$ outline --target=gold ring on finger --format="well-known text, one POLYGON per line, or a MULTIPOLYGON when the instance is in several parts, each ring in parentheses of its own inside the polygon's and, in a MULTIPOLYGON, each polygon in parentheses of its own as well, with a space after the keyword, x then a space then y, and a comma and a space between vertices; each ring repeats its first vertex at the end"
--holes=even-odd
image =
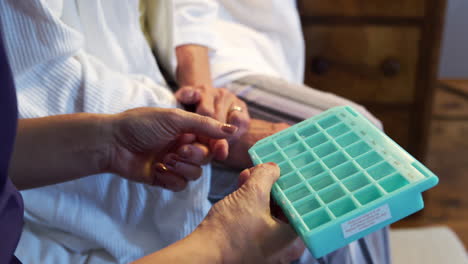
POLYGON ((228 114, 230 114, 235 111, 242 112, 243 112, 243 108, 239 106, 233 106, 230 110, 229 108, 228 114))

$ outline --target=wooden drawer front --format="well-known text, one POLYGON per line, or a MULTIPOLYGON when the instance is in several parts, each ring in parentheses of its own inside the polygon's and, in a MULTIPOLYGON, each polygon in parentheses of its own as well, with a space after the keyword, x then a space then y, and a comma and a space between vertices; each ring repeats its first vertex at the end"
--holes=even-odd
POLYGON ((309 16, 363 16, 372 17, 376 16, 395 17, 423 17, 425 5, 424 0, 299 0, 299 4, 298 7, 302 15, 309 16))
POLYGON ((433 113, 437 118, 458 119, 464 119, 468 120, 468 80, 443 80, 439 81, 438 88, 434 92, 434 100, 433 113))
POLYGON ((436 89, 434 95, 434 101, 433 114, 440 118, 459 118, 468 119, 468 99, 452 92, 441 89, 436 89))
POLYGON ((419 29, 412 27, 362 26, 332 26, 312 25, 304 28, 307 59, 305 83, 319 89, 329 91, 353 100, 363 102, 398 102, 409 103, 413 101, 418 55, 419 29))

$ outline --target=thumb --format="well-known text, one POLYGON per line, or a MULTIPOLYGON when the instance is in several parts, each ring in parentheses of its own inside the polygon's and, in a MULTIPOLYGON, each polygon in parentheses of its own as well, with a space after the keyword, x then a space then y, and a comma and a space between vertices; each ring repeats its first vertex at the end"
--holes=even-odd
POLYGON ((201 96, 199 92, 197 90, 190 86, 185 86, 181 88, 175 93, 176 100, 183 104, 190 105, 199 103, 201 96))
POLYGON ((252 183, 256 183, 262 186, 270 191, 274 182, 279 178, 280 174, 280 170, 277 164, 276 164, 272 162, 267 162, 269 163, 260 164, 250 169, 251 181, 252 183))
POLYGON ((190 133, 194 134, 198 136, 203 136, 215 139, 227 138, 233 135, 237 131, 238 127, 228 124, 222 123, 212 118, 203 116, 185 111, 179 109, 176 113, 172 118, 175 126, 179 133, 190 133))
POLYGON ((264 199, 269 202, 269 199, 272 186, 280 176, 280 170, 278 166, 274 163, 271 162, 269 163, 260 164, 248 170, 243 171, 240 176, 239 181, 239 186, 246 186, 253 185, 257 187, 252 189, 259 191, 258 195, 264 199))
MULTIPOLYGON (((271 222, 270 226, 271 228, 269 233, 264 237, 264 241, 275 241, 275 243, 262 243, 262 252, 272 260, 277 260, 271 262, 289 263, 299 258, 304 250, 304 246, 302 241, 298 240, 295 232, 289 225, 270 216, 271 222)), ((239 178, 239 183, 241 188, 253 185, 257 188, 251 188, 249 189, 257 191, 256 196, 263 202, 265 202, 265 207, 269 205, 270 194, 273 183, 279 178, 280 170, 278 166, 274 163, 265 163, 246 170, 242 171, 239 178)))

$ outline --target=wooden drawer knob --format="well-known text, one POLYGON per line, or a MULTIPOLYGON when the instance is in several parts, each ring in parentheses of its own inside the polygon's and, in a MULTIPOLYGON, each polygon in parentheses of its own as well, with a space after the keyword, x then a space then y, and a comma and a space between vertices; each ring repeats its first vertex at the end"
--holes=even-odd
POLYGON ((318 75, 320 75, 324 74, 329 71, 329 70, 331 66, 331 62, 327 59, 323 57, 318 56, 313 58, 312 59, 311 64, 311 68, 312 72, 318 75))
POLYGON ((401 70, 401 65, 399 61, 390 57, 382 62, 381 67, 380 67, 383 74, 387 77, 393 77, 399 74, 401 70))

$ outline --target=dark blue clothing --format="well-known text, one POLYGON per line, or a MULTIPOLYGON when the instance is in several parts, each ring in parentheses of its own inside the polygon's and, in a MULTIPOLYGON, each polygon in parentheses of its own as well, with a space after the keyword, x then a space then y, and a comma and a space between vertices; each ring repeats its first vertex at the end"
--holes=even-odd
POLYGON ((20 263, 13 254, 16 248, 20 237, 23 224, 23 202, 20 194, 12 183, 8 177, 8 172, 9 162, 12 154, 17 122, 17 106, 15 90, 12 76, 5 52, 3 41, 0 36, 0 263, 20 263))

